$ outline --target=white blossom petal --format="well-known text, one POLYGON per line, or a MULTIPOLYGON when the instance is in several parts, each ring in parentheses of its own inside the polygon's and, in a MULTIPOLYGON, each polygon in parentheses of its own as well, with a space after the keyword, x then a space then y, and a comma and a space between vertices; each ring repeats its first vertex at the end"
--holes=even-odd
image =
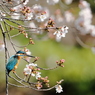
POLYGON ((37 79, 41 77, 40 73, 41 75, 41 72, 37 72, 35 78, 36 76, 36 80, 37 79))
POLYGON ((26 5, 29 1, 30 0, 24 0, 26 1, 22 4, 26 5))
POLYGON ((59 0, 47 0, 47 3, 51 5, 53 5, 59 2, 59 0))
POLYGON ((42 22, 47 18, 45 14, 41 15, 37 15, 35 19, 38 21, 36 22, 42 22))
POLYGON ((58 85, 54 88, 56 88, 56 93, 60 93, 63 92, 63 89, 61 85, 58 85))
POLYGON ((34 77, 36 75, 34 73, 30 73, 32 74, 30 75, 34 77))
POLYGON ((38 64, 30 63, 29 66, 32 66, 36 67, 37 65, 38 64))
POLYGON ((27 68, 24 68, 24 74, 27 75, 31 74, 31 69, 27 68))
POLYGON ((65 0, 65 2, 67 5, 71 4, 73 0, 65 0))

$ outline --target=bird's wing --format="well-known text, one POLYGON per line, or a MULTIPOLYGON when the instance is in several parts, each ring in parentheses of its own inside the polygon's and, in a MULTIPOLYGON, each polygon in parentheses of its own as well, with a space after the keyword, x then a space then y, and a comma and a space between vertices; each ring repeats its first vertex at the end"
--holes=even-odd
POLYGON ((8 61, 7 65, 6 66, 7 71, 10 72, 13 68, 14 70, 14 67, 17 63, 18 60, 16 56, 12 56, 8 61))

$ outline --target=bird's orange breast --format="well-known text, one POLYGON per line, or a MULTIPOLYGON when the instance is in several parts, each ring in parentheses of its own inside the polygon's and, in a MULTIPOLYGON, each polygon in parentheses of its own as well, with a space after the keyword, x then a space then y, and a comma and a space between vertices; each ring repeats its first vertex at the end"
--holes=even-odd
POLYGON ((17 69, 19 63, 21 58, 19 55, 17 59, 18 59, 18 60, 14 68, 15 69, 17 69))

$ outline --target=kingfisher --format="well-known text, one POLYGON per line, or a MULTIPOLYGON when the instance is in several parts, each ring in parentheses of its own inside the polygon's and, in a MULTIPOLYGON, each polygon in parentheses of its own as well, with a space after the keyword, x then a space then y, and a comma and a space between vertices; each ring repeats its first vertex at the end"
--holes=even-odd
POLYGON ((15 72, 15 71, 17 68, 21 58, 25 56, 30 57, 36 58, 34 57, 36 56, 27 55, 26 52, 19 50, 21 51, 16 52, 16 54, 10 57, 6 65, 7 75, 8 73, 8 76, 11 71, 15 72))

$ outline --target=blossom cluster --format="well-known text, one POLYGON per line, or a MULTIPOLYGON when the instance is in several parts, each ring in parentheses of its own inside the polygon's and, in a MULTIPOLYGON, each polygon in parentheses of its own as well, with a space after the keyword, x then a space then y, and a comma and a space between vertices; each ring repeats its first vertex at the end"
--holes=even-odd
POLYGON ((28 66, 27 64, 25 69, 24 67, 24 74, 26 75, 30 75, 36 78, 37 79, 41 77, 41 74, 40 76, 41 72, 37 72, 40 70, 34 67, 38 66, 36 65, 38 64, 30 63, 28 66))
POLYGON ((66 61, 63 59, 59 60, 61 61, 56 61, 57 65, 63 67, 64 67, 63 63, 66 61))
POLYGON ((24 75, 26 76, 31 75, 31 76, 36 78, 37 82, 35 85, 35 86, 38 90, 42 88, 43 86, 44 83, 48 88, 49 86, 49 81, 47 75, 46 77, 42 77, 41 74, 42 73, 38 71, 41 69, 37 68, 37 64, 31 63, 27 65, 26 64, 26 68, 24 68, 24 75))
POLYGON ((30 0, 24 0, 26 1, 20 4, 18 2, 18 5, 10 9, 10 10, 12 13, 11 12, 11 17, 14 19, 22 19, 20 18, 24 19, 29 20, 34 20, 34 19, 38 21, 36 22, 43 22, 47 17, 46 13, 40 5, 36 5, 36 4, 31 7, 27 6, 25 6, 28 2, 30 0))
MULTIPOLYGON (((31 75, 31 76, 36 78, 38 81, 35 86, 37 89, 41 89, 43 87, 43 83, 46 84, 47 87, 49 87, 49 81, 47 75, 46 77, 42 77, 41 74, 42 73, 38 71, 41 70, 36 68, 37 66, 37 64, 31 63, 27 65, 26 64, 26 68, 24 68, 24 75, 26 76, 31 75)), ((63 92, 63 88, 62 88, 60 84, 59 86, 59 83, 55 86, 56 92, 56 93, 60 93, 63 92)), ((60 62, 61 62, 61 61, 60 60, 60 62)), ((63 64, 63 61, 62 62, 63 64)))
POLYGON ((91 24, 92 22, 92 16, 93 18, 91 10, 90 5, 87 1, 80 1, 79 6, 80 9, 79 16, 76 20, 75 23, 75 27, 79 30, 82 35, 90 34, 91 36, 95 36, 95 26, 91 24))
POLYGON ((64 38, 67 32, 68 34, 68 27, 66 26, 64 26, 60 28, 54 32, 54 35, 56 35, 56 40, 59 41, 60 41, 63 36, 64 38))

